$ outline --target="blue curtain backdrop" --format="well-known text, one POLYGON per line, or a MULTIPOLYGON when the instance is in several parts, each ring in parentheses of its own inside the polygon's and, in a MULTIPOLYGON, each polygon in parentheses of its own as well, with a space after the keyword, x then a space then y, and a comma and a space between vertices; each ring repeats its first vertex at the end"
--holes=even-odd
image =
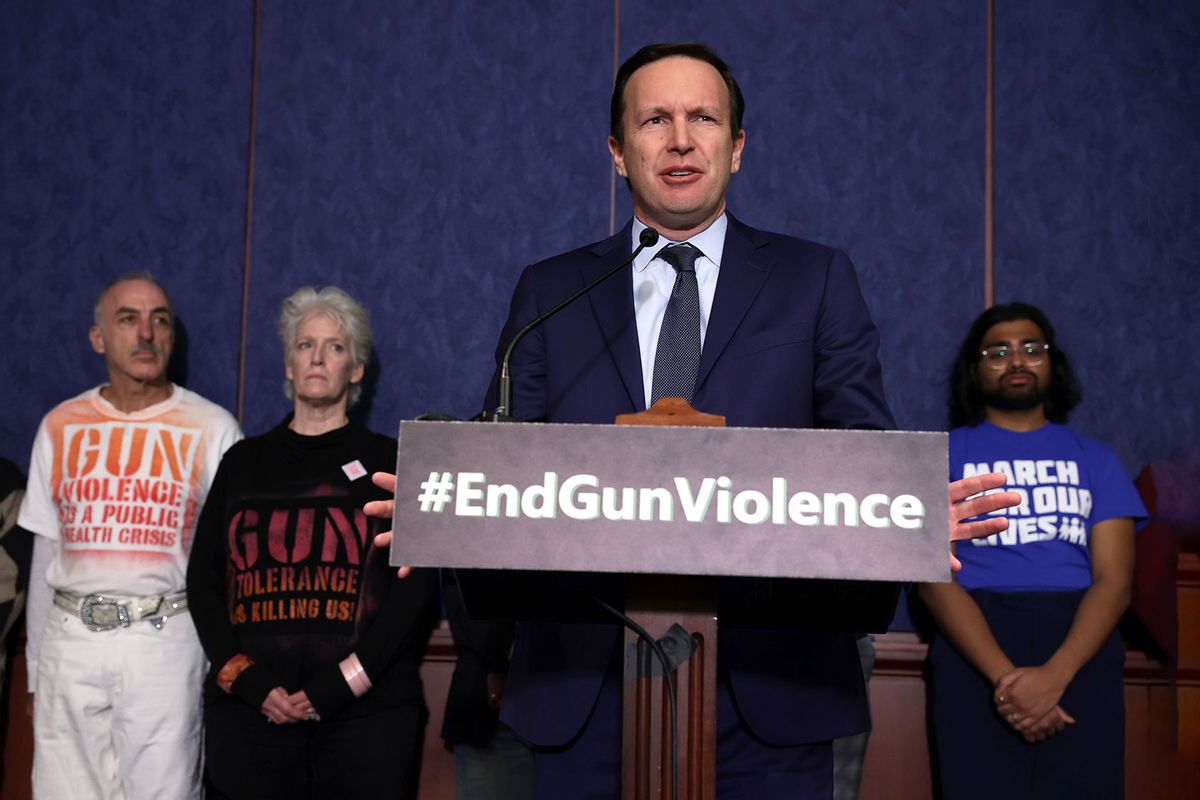
MULTIPOLYGON (((287 410, 274 320, 280 300, 300 284, 338 284, 360 298, 372 313, 380 360, 365 416, 370 427, 393 434, 399 420, 433 409, 466 416, 477 410, 512 287, 524 264, 603 237, 628 217, 628 191, 613 179, 605 144, 613 61, 652 41, 691 38, 710 43, 729 60, 748 97, 746 157, 731 190, 731 208, 746 222, 843 247, 852 256, 882 333, 887 393, 903 428, 941 429, 948 361, 969 320, 983 308, 983 206, 986 3, 933 0, 919 3, 666 0, 659 2, 305 2, 263 0, 245 426, 250 435, 272 426, 287 410)), ((253 33, 253 3, 58 3, 0 0, 0 326, 6 346, 0 369, 9 404, 0 421, 0 454, 25 467, 38 420, 53 404, 103 380, 103 365, 85 341, 95 292, 120 271, 150 268, 173 294, 184 334, 175 371, 188 386, 232 409, 236 401, 253 33)), ((1200 277, 1200 9, 1194 1, 1040 3, 999 3, 996 19, 996 296, 1044 305, 1079 365, 1087 396, 1074 422, 1085 432, 1114 444, 1130 471, 1196 440, 1200 277)))

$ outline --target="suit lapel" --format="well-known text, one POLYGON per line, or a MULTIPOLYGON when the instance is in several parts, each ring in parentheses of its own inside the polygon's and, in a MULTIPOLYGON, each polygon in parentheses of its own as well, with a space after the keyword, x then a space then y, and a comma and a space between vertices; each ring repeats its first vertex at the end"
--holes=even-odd
POLYGON ((763 258, 763 254, 757 251, 765 242, 757 240, 754 230, 742 225, 729 213, 726 237, 714 300, 706 331, 696 388, 698 392, 761 289, 770 272, 771 262, 763 258))
MULTIPOLYGON (((639 344, 632 287, 632 266, 626 269, 596 287, 587 297, 633 407, 644 411, 645 404, 639 344)), ((590 251, 595 257, 581 269, 582 286, 614 267, 631 253, 631 222, 613 237, 594 246, 590 251)))

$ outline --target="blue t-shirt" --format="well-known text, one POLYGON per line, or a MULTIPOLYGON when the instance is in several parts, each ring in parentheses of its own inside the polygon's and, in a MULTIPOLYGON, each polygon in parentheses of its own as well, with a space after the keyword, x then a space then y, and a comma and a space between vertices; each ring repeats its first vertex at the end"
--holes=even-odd
POLYGON ((1092 526, 1103 520, 1125 517, 1134 519, 1139 528, 1148 514, 1133 484, 1111 449, 1062 425, 1050 423, 1032 432, 1013 432, 986 422, 976 426, 954 429, 948 436, 951 480, 989 472, 1002 472, 1009 480, 1004 488, 1022 494, 1022 504, 1007 511, 1009 529, 982 539, 960 542, 956 552, 964 567, 955 578, 964 588, 1004 591, 1064 591, 1085 589, 1092 584, 1088 544, 1092 526))

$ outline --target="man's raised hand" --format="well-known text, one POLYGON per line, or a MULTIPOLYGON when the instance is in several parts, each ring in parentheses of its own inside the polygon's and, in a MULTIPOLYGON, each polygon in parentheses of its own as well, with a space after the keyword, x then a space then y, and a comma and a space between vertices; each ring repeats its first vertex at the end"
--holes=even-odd
MULTIPOLYGON (((367 516, 382 519, 393 520, 395 505, 394 499, 367 502, 364 507, 364 512, 367 516)), ((394 473, 376 472, 371 475, 371 480, 376 486, 390 493, 394 496, 396 488, 396 477, 394 473)), ((378 534, 373 540, 376 547, 389 547, 392 540, 392 530, 378 534)), ((411 571, 411 566, 401 566, 398 570, 398 577, 405 578, 411 571)))
MULTIPOLYGON (((977 496, 981 493, 1004 486, 1007 478, 1001 473, 987 473, 951 482, 948 488, 950 530, 948 539, 952 542, 989 536, 1007 529, 1009 520, 999 517, 991 517, 981 520, 967 521, 977 516, 991 513, 1019 505, 1022 499, 1020 494, 1012 491, 1000 492, 977 496)), ((962 569, 961 564, 951 551, 950 562, 952 571, 956 572, 962 569)))

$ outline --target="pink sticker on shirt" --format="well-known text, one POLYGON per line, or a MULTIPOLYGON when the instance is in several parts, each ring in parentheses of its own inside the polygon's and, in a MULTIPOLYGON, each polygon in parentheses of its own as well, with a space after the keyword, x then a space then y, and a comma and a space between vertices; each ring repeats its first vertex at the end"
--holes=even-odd
POLYGON ((368 473, 359 460, 355 460, 342 465, 342 470, 351 481, 357 480, 363 477, 368 473))

